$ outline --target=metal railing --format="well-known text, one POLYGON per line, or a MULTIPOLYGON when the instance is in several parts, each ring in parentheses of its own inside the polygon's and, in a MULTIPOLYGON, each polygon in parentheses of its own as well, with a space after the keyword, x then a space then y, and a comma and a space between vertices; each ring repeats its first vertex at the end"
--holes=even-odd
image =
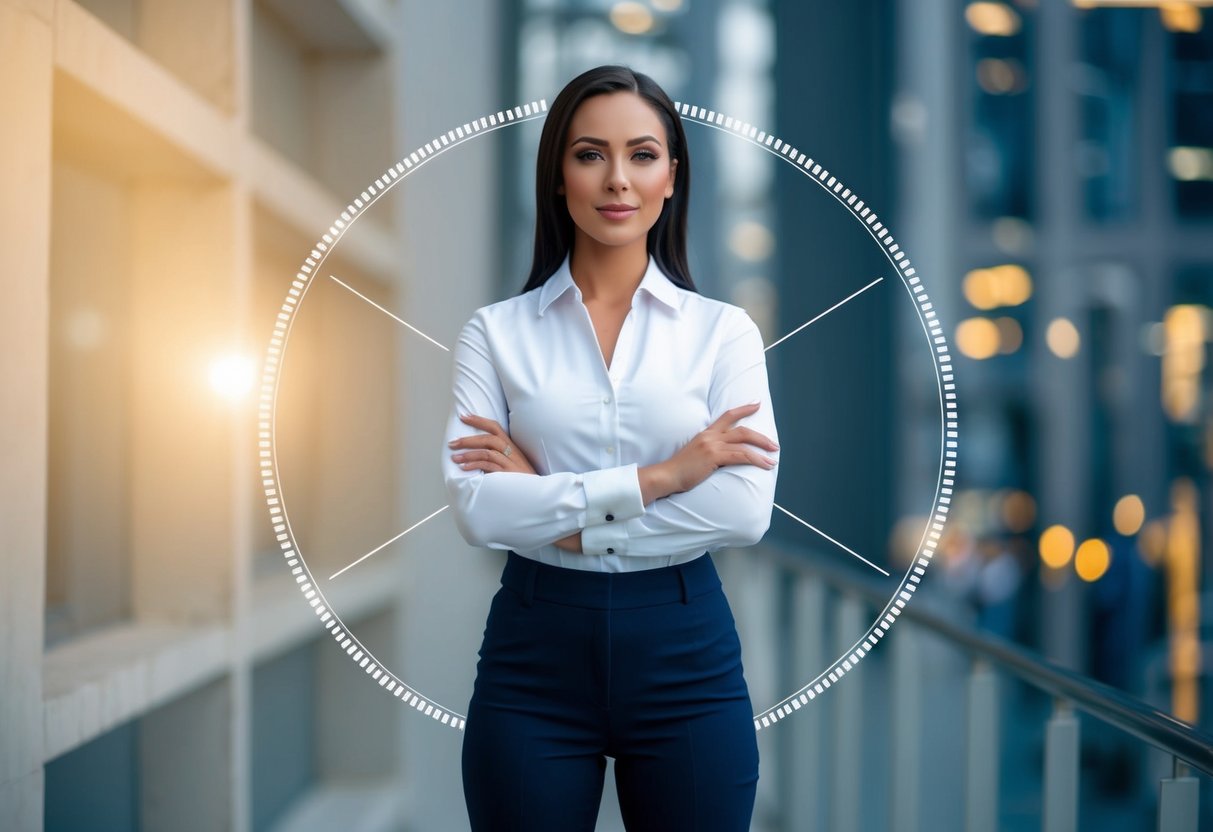
MULTIPOLYGON (((922 707, 919 638, 925 631, 968 657, 969 665, 962 724, 965 728, 964 830, 983 832, 999 829, 999 762, 1001 745, 997 672, 1007 673, 1054 700, 1044 728, 1041 828, 1046 832, 1075 832, 1079 829, 1080 733, 1075 708, 1171 757, 1171 775, 1159 779, 1157 832, 1196 832, 1199 822, 1199 781, 1192 770, 1213 776, 1213 736, 1113 687, 1060 666, 1012 642, 956 623, 932 608, 931 599, 922 592, 901 613, 885 649, 892 650, 893 698, 902 716, 922 707)), ((890 598, 889 584, 844 566, 765 542, 746 553, 776 571, 778 581, 792 586, 791 625, 783 630, 784 649, 801 664, 819 667, 835 657, 824 642, 826 608, 831 605, 835 632, 854 641, 866 625, 865 609, 883 610, 890 598)), ((834 832, 859 832, 864 781, 870 776, 861 766, 858 742, 864 722, 857 696, 843 696, 846 685, 832 692, 832 723, 830 811, 826 827, 834 832)), ((819 717, 800 713, 784 727, 798 781, 781 802, 781 825, 788 830, 814 829, 824 770, 811 751, 824 743, 819 717)), ((891 811, 887 828, 902 832, 917 832, 923 740, 913 718, 893 720, 889 754, 891 811)))

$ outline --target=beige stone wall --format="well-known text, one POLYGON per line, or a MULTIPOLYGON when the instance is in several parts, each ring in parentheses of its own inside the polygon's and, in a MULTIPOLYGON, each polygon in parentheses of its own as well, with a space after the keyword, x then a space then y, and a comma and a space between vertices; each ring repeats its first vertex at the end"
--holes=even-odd
MULTIPOLYGON (((0 0, 0 83, 6 91, 0 123, 0 383, 0 829, 42 829, 46 764, 131 720, 139 720, 140 819, 147 828, 246 829, 250 818, 251 693, 254 669, 278 655, 317 644, 316 726, 319 783, 295 806, 293 828, 306 828, 339 804, 387 829, 407 813, 398 728, 405 711, 339 655, 284 567, 258 466, 258 383, 278 310, 304 257, 349 201, 398 159, 398 16, 392 0, 213 0, 0 0), (253 389, 233 400, 212 385, 214 363, 228 355, 251 360, 253 389)), ((398 325, 326 278, 298 326, 282 378, 281 463, 311 567, 326 575, 405 528, 410 521, 402 492, 398 325)), ((395 225, 397 195, 389 195, 351 231, 325 268, 390 310, 403 307, 409 278, 395 225)), ((385 551, 330 589, 332 605, 387 662, 400 653, 397 623, 407 586, 399 552, 385 551)))

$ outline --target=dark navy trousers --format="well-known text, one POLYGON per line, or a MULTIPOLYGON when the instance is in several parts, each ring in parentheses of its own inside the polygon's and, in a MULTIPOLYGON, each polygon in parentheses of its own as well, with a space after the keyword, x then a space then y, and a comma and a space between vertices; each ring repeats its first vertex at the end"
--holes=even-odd
POLYGON ((489 611, 464 729, 462 764, 464 794, 473 832, 588 832, 595 828, 608 756, 614 758, 617 795, 628 832, 744 832, 750 827, 759 773, 758 745, 735 620, 709 552, 686 564, 624 573, 602 573, 550 566, 510 551, 489 611))

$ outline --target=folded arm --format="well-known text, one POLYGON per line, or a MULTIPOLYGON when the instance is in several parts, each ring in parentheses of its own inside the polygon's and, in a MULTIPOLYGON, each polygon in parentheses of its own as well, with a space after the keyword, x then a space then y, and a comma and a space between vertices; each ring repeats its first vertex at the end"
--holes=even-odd
MULTIPOLYGON (((753 464, 739 464, 720 467, 694 488, 659 498, 647 506, 647 511, 620 524, 588 526, 581 534, 583 552, 590 554, 612 548, 616 554, 645 557, 743 547, 759 542, 769 527, 773 508, 778 466, 768 470, 753 464)), ((736 424, 750 427, 778 443, 762 338, 754 321, 744 311, 733 316, 715 364, 709 389, 709 424, 731 408, 759 400, 762 404, 754 413, 739 420, 736 424)), ((764 449, 765 453, 778 460, 778 452, 764 449)))
POLYGON ((481 310, 477 310, 461 331, 453 351, 454 364, 451 407, 444 433, 442 469, 456 526, 469 545, 506 550, 530 551, 579 531, 599 525, 620 525, 645 513, 636 463, 580 473, 564 472, 540 475, 503 471, 464 470, 451 459, 447 441, 481 432, 462 422, 458 415, 471 413, 493 419, 509 432, 508 407, 501 382, 492 361, 481 310))

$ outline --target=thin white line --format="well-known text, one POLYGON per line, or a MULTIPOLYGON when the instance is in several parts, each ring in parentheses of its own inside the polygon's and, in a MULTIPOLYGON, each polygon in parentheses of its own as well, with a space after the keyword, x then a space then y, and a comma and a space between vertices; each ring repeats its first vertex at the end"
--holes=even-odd
POLYGON ((799 327, 763 349, 768 350, 780 343, 835 309, 844 304, 881 281, 884 277, 879 277, 849 296, 823 312, 819 314, 799 327))
POLYGON ((332 575, 329 580, 334 579, 345 571, 369 557, 375 553, 424 523, 449 507, 449 505, 445 505, 427 517, 412 526, 364 555, 332 575))
POLYGON ((448 348, 427 335, 365 296, 342 281, 334 275, 330 275, 330 278, 378 309, 433 343, 444 350, 450 352, 448 348))
POLYGON ((869 561, 840 542, 836 540, 784 508, 776 503, 774 506, 786 514, 804 525, 823 537, 845 550, 852 555, 883 574, 889 578, 890 573, 869 561))

